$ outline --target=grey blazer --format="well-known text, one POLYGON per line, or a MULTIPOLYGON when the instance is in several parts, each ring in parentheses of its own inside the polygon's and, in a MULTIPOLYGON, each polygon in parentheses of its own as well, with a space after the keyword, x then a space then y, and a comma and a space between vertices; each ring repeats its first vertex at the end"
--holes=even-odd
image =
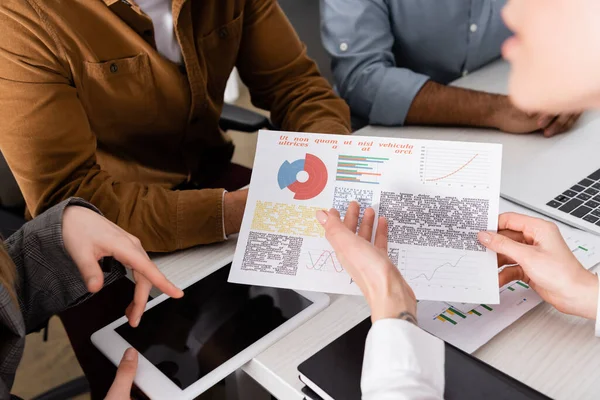
MULTIPOLYGON (((16 266, 17 276, 16 284, 17 304, 12 300, 6 287, 0 284, 0 399, 12 398, 10 392, 14 379, 16 370, 22 357, 26 335, 42 325, 51 316, 80 303, 90 296, 76 266, 65 249, 62 234, 62 219, 65 208, 69 206, 81 206, 89 208, 99 213, 97 209, 81 199, 72 198, 57 205, 26 224, 6 240, 5 244, 9 254, 16 266)), ((110 257, 101 261, 106 286, 124 275, 124 268, 110 257)))

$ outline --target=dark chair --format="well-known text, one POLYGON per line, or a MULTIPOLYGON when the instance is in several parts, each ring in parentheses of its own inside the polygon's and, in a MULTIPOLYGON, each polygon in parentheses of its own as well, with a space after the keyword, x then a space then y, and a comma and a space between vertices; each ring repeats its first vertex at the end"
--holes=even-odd
POLYGON ((320 28, 320 0, 279 0, 279 4, 283 10, 296 31, 300 39, 304 42, 307 47, 307 55, 316 62, 321 74, 329 83, 333 85, 333 78, 331 70, 331 59, 329 55, 322 44, 320 28))
POLYGON ((9 237, 15 232, 20 229, 25 222, 24 218, 17 215, 11 211, 8 211, 0 208, 0 238, 4 239, 9 237))
POLYGON ((229 104, 224 104, 219 123, 220 128, 225 131, 229 130, 233 130, 250 133, 255 132, 261 129, 274 129, 267 117, 256 112, 245 109, 244 108, 229 104))

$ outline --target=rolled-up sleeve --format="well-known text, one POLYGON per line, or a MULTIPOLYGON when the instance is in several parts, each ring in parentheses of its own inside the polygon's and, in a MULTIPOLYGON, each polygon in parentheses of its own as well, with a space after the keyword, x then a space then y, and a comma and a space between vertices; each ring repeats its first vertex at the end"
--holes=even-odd
POLYGON ((339 94, 347 101, 353 114, 375 125, 403 125, 413 100, 429 77, 397 65, 392 51, 395 41, 390 21, 389 9, 384 0, 321 0, 322 38, 324 46, 332 58, 332 70, 339 94))

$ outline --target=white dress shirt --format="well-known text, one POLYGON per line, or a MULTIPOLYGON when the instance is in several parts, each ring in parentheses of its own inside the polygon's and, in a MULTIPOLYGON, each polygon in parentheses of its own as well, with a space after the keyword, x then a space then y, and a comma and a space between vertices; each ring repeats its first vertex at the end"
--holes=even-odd
POLYGON ((384 319, 375 322, 369 332, 366 343, 361 382, 362 400, 411 400, 415 399, 424 400, 443 399, 445 380, 444 370, 445 352, 444 342, 409 322, 397 319, 384 319))
POLYGON ((172 12, 172 0, 135 0, 135 2, 146 15, 151 18, 154 28, 154 33, 157 50, 162 56, 177 64, 181 64, 183 60, 181 50, 174 31, 174 26, 172 12))

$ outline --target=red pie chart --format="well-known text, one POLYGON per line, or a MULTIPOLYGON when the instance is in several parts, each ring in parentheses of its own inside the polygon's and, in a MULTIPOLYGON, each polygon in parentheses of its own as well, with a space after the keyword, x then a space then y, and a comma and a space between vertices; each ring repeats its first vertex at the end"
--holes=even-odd
POLYGON ((328 174, 326 166, 321 159, 314 155, 306 153, 305 160, 297 160, 291 164, 286 161, 281 167, 279 172, 280 178, 280 186, 286 187, 295 194, 293 199, 300 200, 306 200, 311 199, 319 195, 326 186, 328 178, 328 174), (302 170, 308 174, 308 178, 305 182, 301 182, 295 179, 290 183, 284 186, 283 181, 285 175, 289 176, 288 172, 294 172, 291 165, 300 166, 302 161, 304 163, 302 170))

